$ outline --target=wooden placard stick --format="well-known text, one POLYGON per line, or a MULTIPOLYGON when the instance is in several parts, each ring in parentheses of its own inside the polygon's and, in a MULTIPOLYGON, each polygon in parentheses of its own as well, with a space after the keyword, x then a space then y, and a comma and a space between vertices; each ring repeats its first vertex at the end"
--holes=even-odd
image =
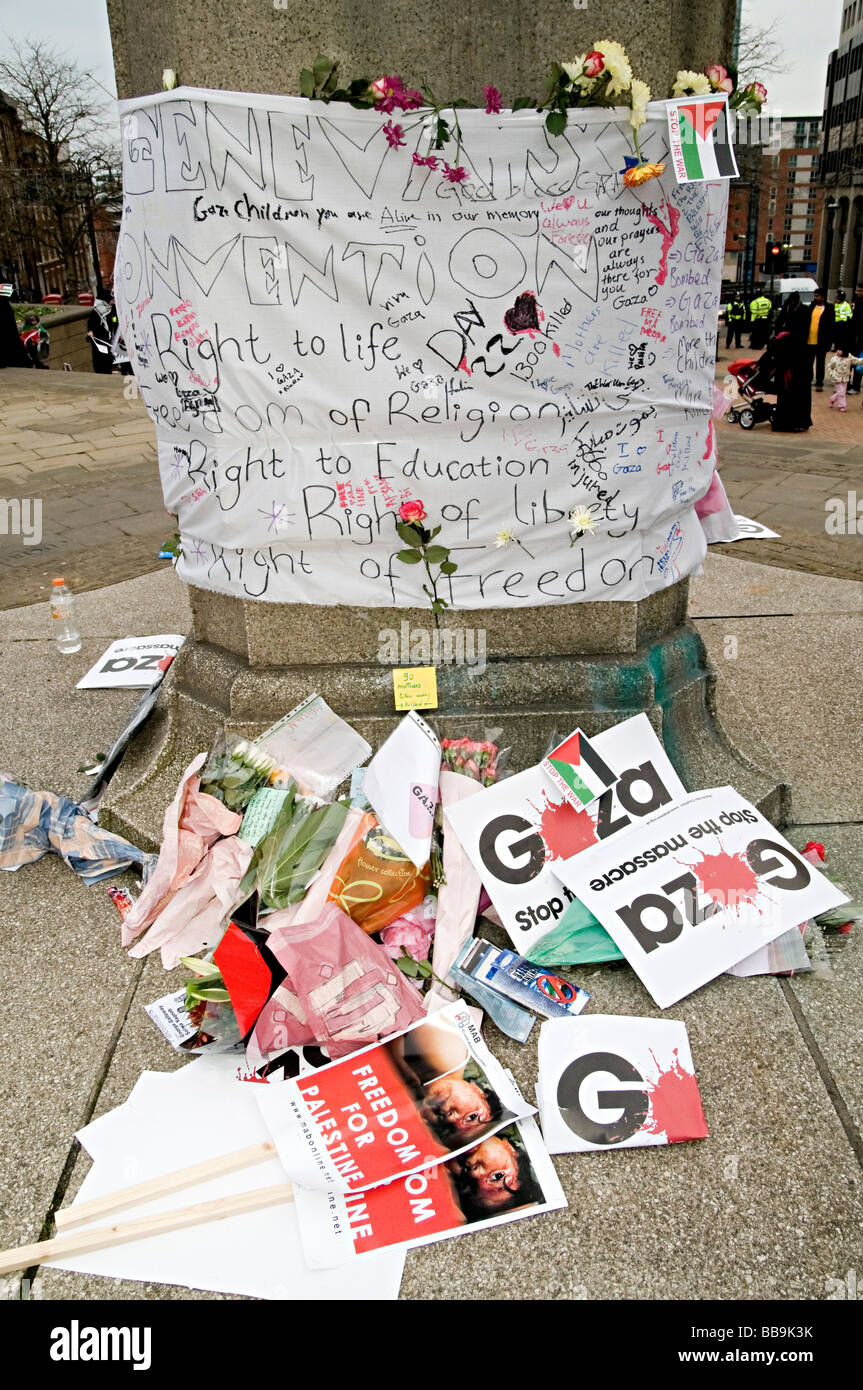
POLYGON ((117 1224, 68 1233, 48 1240, 0 1252, 0 1275, 53 1260, 84 1254, 157 1235, 211 1222, 293 1201, 294 1191, 292 1183, 282 1183, 275 1186, 253 1190, 117 1224))
POLYGON ((241 1171, 277 1156, 276 1146, 270 1141, 262 1141, 253 1145, 188 1166, 90 1200, 59 1209, 55 1214, 55 1224, 58 1231, 65 1232, 108 1215, 112 1215, 138 1205, 233 1172, 241 1171))

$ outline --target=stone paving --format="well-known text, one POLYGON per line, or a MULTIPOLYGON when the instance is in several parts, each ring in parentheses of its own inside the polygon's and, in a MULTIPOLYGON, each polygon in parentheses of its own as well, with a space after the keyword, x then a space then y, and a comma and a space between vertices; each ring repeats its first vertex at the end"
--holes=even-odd
POLYGON ((42 544, 24 545, 20 536, 0 534, 0 610, 46 598, 54 575, 62 573, 74 592, 102 587, 164 566, 158 556, 160 545, 174 527, 164 508, 156 463, 155 431, 139 397, 125 398, 126 378, 79 373, 51 373, 6 369, 0 373, 0 498, 40 498, 42 503, 42 544))

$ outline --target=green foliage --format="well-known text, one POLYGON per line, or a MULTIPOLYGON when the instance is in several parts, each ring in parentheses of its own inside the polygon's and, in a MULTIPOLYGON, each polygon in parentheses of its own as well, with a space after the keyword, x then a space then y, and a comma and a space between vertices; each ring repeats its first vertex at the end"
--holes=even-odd
POLYGON ((422 555, 419 549, 409 549, 407 550, 402 550, 397 553, 396 558, 403 563, 408 564, 416 564, 420 563, 422 559, 422 555))

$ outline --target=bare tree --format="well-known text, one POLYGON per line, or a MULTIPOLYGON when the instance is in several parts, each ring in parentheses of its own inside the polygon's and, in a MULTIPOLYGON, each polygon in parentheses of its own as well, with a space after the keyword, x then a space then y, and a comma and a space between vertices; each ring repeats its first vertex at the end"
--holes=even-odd
POLYGON ((759 25, 750 21, 745 21, 741 24, 737 60, 739 83, 743 87, 749 82, 788 72, 789 65, 784 47, 776 36, 774 26, 769 24, 759 25))
POLYGON ((3 171, 8 185, 1 198, 10 220, 6 227, 23 242, 37 237, 62 262, 66 293, 76 279, 76 261, 82 248, 93 241, 93 213, 116 198, 117 158, 105 138, 107 118, 91 77, 72 61, 41 40, 29 39, 20 44, 4 35, 0 72, 0 87, 18 111, 27 138, 16 166, 3 171))

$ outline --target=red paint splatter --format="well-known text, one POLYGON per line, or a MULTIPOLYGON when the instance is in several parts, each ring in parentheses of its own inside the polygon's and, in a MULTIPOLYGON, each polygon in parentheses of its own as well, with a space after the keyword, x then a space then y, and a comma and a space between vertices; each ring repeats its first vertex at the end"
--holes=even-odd
POLYGON ((662 286, 667 279, 669 253, 678 232, 680 220, 680 211, 665 200, 664 206, 668 215, 668 225, 665 224, 657 213, 644 206, 644 212, 649 221, 661 234, 662 240, 662 249, 656 279, 656 284, 662 286))
POLYGON ((691 866, 704 892, 721 907, 736 908, 745 903, 752 904, 757 902, 760 890, 757 878, 743 853, 731 854, 721 849, 717 854, 702 855, 701 862, 691 866))
POLYGON ((470 376, 472 373, 467 363, 466 355, 464 355, 456 370, 463 371, 466 375, 470 376))
POLYGON ((650 1083, 650 1113, 643 1127, 644 1131, 654 1134, 663 1134, 670 1143, 709 1137, 709 1133, 695 1076, 681 1067, 678 1051, 675 1049, 673 1066, 664 1072, 657 1066, 659 1073, 656 1082, 650 1083))
POLYGON ((559 357, 561 352, 560 346, 556 343, 552 343, 552 349, 555 356, 559 357))
POLYGON ((705 450, 701 461, 705 462, 710 459, 713 448, 714 427, 712 417, 708 422, 708 429, 705 450))
POLYGON ((547 848, 549 859, 568 858, 598 841, 594 823, 587 810, 578 810, 566 800, 558 804, 550 801, 546 794, 546 805, 540 810, 535 808, 540 816, 539 829, 547 848))

